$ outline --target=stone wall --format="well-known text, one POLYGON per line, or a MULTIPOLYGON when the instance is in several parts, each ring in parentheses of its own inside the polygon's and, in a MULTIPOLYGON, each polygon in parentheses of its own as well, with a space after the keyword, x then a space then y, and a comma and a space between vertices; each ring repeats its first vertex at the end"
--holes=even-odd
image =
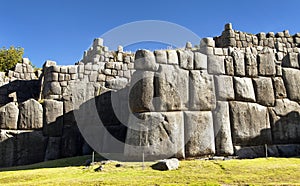
POLYGON ((42 71, 34 71, 27 59, 17 65, 14 70, 0 74, 0 132, 0 166, 12 166, 90 153, 90 148, 79 132, 95 123, 91 115, 92 111, 87 109, 93 101, 98 114, 108 132, 100 131, 101 140, 99 142, 101 152, 110 153, 113 143, 112 135, 124 144, 113 151, 134 159, 141 157, 140 146, 144 147, 143 152, 147 160, 174 156, 180 158, 187 158, 219 155, 245 157, 249 158, 265 156, 265 143, 270 156, 294 156, 300 154, 300 122, 299 118, 300 106, 300 89, 298 84, 300 76, 299 33, 291 37, 287 31, 276 34, 271 33, 254 35, 233 30, 231 25, 227 24, 223 33, 218 37, 201 39, 200 48, 193 48, 189 42, 185 48, 172 50, 139 50, 134 53, 124 52, 120 45, 117 51, 110 51, 104 46, 102 39, 95 39, 91 48, 85 52, 82 60, 74 65, 59 66, 53 61, 46 61, 42 71), (79 109, 85 112, 82 118, 76 118, 76 113, 79 109), (134 127, 144 128, 141 132, 134 127))

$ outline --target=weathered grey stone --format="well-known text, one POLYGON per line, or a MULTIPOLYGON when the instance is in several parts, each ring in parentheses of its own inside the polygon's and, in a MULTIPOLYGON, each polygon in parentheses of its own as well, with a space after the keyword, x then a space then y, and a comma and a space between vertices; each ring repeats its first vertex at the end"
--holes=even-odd
POLYGON ((274 106, 275 99, 273 86, 272 83, 272 79, 270 78, 265 77, 261 77, 259 78, 255 78, 253 79, 253 83, 256 95, 256 102, 267 107, 274 106))
POLYGON ((208 47, 206 46, 211 47, 215 47, 215 42, 213 38, 208 38, 210 37, 206 38, 203 38, 200 42, 200 47, 208 47))
POLYGON ((229 106, 228 102, 224 102, 218 101, 217 106, 213 113, 214 121, 215 144, 216 148, 216 154, 219 155, 233 155, 234 152, 233 147, 231 134, 230 121, 229 110, 229 106))
POLYGON ((61 95, 62 91, 61 93, 61 87, 59 82, 51 82, 50 85, 50 90, 51 90, 50 94, 61 95))
POLYGON ((118 78, 112 79, 106 82, 106 87, 111 89, 118 90, 124 88, 125 88, 128 83, 128 82, 127 78, 122 78, 116 77, 118 78))
POLYGON ((184 69, 191 70, 194 68, 194 56, 193 52, 192 52, 188 50, 177 50, 178 55, 179 59, 179 63, 180 67, 184 69))
POLYGON ((53 137, 57 137, 62 135, 63 119, 63 102, 52 100, 46 100, 48 99, 44 100, 44 112, 43 110, 44 116, 44 120, 43 129, 44 135, 50 136, 53 137))
POLYGON ((43 108, 41 104, 37 101, 33 99, 29 99, 21 104, 19 107, 19 118, 18 129, 39 129, 43 127, 43 108))
POLYGON ((132 115, 129 120, 129 128, 127 132, 126 142, 125 146, 124 153, 129 159, 140 160, 144 151, 145 160, 151 160, 161 158, 168 158, 172 157, 183 158, 185 157, 184 152, 184 121, 182 112, 164 112, 160 113, 154 112, 147 112, 145 113, 141 113, 136 115, 136 117, 132 115))
POLYGON ((49 137, 47 147, 45 153, 45 161, 58 159, 60 158, 61 142, 61 137, 49 137))
POLYGON ((167 54, 165 50, 158 50, 154 51, 154 53, 156 58, 156 62, 158 63, 167 64, 167 54))
POLYGON ((225 73, 230 76, 233 76, 234 74, 234 69, 233 58, 231 56, 227 56, 224 61, 225 63, 225 73))
POLYGON ((17 130, 1 130, 0 149, 0 166, 2 167, 22 165, 30 164, 40 162, 44 160, 45 148, 45 139, 43 136, 41 131, 33 131, 29 130, 25 131, 17 130), (6 139, 3 142, 2 139, 6 139))
POLYGON ((152 71, 157 71, 159 66, 156 62, 155 58, 154 53, 148 50, 138 50, 135 55, 135 60, 134 65, 135 63, 135 69, 147 70, 152 71))
POLYGON ((263 53, 258 54, 258 71, 259 75, 266 76, 272 76, 276 74, 276 69, 275 64, 276 66, 275 60, 275 56, 272 50, 271 49, 267 49, 269 50, 263 51, 263 53))
POLYGON ((43 67, 45 67, 56 66, 56 62, 54 61, 48 60, 44 63, 43 67))
POLYGON ((188 71, 181 69, 177 66, 169 65, 165 65, 161 64, 159 72, 155 73, 155 95, 158 96, 154 99, 155 103, 156 110, 163 111, 167 111, 186 110, 188 107, 189 85, 188 80, 189 82, 189 75, 188 71))
POLYGON ((216 104, 215 90, 214 85, 213 76, 206 73, 208 72, 204 71, 199 71, 193 70, 195 71, 190 71, 189 91, 190 105, 189 109, 194 110, 209 111, 214 109, 216 104))
POLYGON ((80 132, 77 126, 75 125, 68 127, 67 128, 64 124, 63 132, 63 136, 61 138, 61 153, 61 157, 69 157, 81 155, 83 154, 84 156, 83 147, 83 140, 80 132))
POLYGON ((234 81, 235 95, 236 100, 245 101, 250 101, 254 102, 256 101, 255 96, 254 90, 252 82, 253 81, 249 78, 244 78, 234 77, 234 81))
POLYGON ((295 68, 299 69, 299 63, 298 58, 299 60, 299 54, 297 53, 289 53, 283 58, 282 62, 282 66, 284 67, 288 67, 295 68))
POLYGON ((265 107, 255 103, 251 103, 231 101, 230 104, 231 127, 232 133, 233 145, 240 145, 244 146, 251 145, 256 145, 269 144, 272 142, 270 125, 269 118, 268 109, 265 107))
POLYGON ((245 57, 246 71, 246 75, 249 77, 256 77, 258 76, 257 63, 256 56, 251 53, 246 53, 245 57))
POLYGON ((275 93, 275 98, 278 99, 286 98, 287 96, 286 89, 284 85, 283 79, 280 77, 274 77, 273 80, 274 89, 275 93))
POLYGON ((276 99, 275 106, 273 109, 273 110, 277 116, 285 116, 290 113, 295 111, 296 112, 300 112, 300 105, 296 102, 292 101, 288 99, 276 99))
POLYGON ((300 102, 300 88, 299 84, 300 80, 300 70, 289 68, 283 68, 283 78, 287 93, 289 99, 290 98, 292 100, 299 102, 300 102))
POLYGON ((215 85, 216 89, 215 89, 218 101, 219 100, 234 100, 234 93, 233 82, 233 78, 230 76, 221 75, 219 76, 214 76, 215 78, 215 85))
POLYGON ((207 61, 208 69, 209 74, 225 74, 224 58, 225 57, 221 56, 208 55, 207 61))
POLYGON ((212 113, 209 111, 202 111, 204 112, 196 111, 186 111, 184 112, 185 124, 185 151, 186 157, 197 157, 202 156, 211 155, 215 154, 214 131, 213 126, 213 122, 212 113))
MULTIPOLYGON (((252 158, 257 158, 266 157, 266 150, 264 145, 260 145, 262 146, 255 146, 247 147, 235 146, 235 152, 239 159, 252 158)), ((277 146, 273 145, 268 145, 267 147, 267 151, 268 157, 277 157, 279 156, 279 152, 278 151, 277 146)))
POLYGON ((5 105, 0 108, 0 128, 3 129, 17 129, 17 123, 18 119, 19 111, 18 107, 12 102, 9 103, 5 105))
POLYGON ((176 158, 170 158, 172 159, 168 159, 160 160, 156 163, 151 166, 153 169, 162 171, 171 170, 175 170, 179 168, 179 160, 176 158))
POLYGON ((245 74, 245 66, 244 53, 243 53, 240 51, 234 50, 231 54, 233 58, 234 66, 234 71, 236 76, 245 76, 246 72, 245 74))
POLYGON ((187 42, 186 45, 186 47, 184 48, 188 49, 192 49, 193 47, 192 43, 191 42, 187 42))
POLYGON ((194 69, 198 70, 202 70, 207 69, 207 55, 203 54, 199 52, 195 52, 194 55, 194 69))
POLYGON ((166 51, 167 53, 167 63, 170 64, 178 65, 178 56, 176 50, 168 50, 166 51))
POLYGON ((154 72, 146 71, 140 71, 138 70, 133 74, 131 84, 129 96, 129 101, 130 107, 132 112, 138 112, 153 111, 154 107, 152 102, 154 97, 154 72))

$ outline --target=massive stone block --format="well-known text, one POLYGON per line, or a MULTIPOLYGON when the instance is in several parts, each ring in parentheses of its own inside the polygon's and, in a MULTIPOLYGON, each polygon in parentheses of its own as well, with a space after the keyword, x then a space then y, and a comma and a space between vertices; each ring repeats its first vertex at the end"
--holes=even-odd
POLYGON ((246 53, 245 58, 246 71, 246 75, 250 77, 257 77, 258 73, 257 66, 257 62, 256 55, 254 55, 251 53, 246 53))
POLYGON ((253 86, 252 81, 250 78, 244 78, 234 77, 234 81, 235 95, 236 99, 240 101, 250 101, 255 102, 255 95, 253 86))
POLYGON ((236 76, 245 76, 245 64, 244 53, 240 52, 242 51, 235 51, 237 50, 233 51, 231 55, 232 55, 234 64, 234 72, 236 76))
POLYGON ((289 53, 283 58, 282 62, 282 66, 284 67, 288 67, 295 68, 299 69, 299 63, 298 58, 299 54, 297 53, 289 53))
POLYGON ((225 74, 225 73, 224 57, 220 56, 208 55, 207 61, 208 69, 209 74, 225 74))
POLYGON ((43 129, 44 135, 50 136, 53 137, 58 137, 62 135, 63 119, 63 102, 52 100, 44 100, 44 120, 43 129))
POLYGON ((299 84, 300 80, 300 70, 289 68, 283 68, 283 78, 284 82, 287 92, 288 98, 295 101, 300 102, 300 88, 299 84))
POLYGON ((230 108, 231 124, 233 144, 235 145, 246 146, 257 145, 268 144, 272 143, 271 132, 268 112, 267 107, 262 106, 255 103, 251 103, 232 101, 234 102, 230 102, 230 108))
POLYGON ((213 123, 212 113, 209 111, 186 111, 184 112, 185 124, 185 151, 186 157, 196 157, 210 155, 216 154, 215 153, 214 132, 213 123))
POLYGON ((154 107, 152 102, 154 97, 154 72, 146 71, 137 71, 133 74, 132 78, 129 96, 129 101, 130 107, 132 112, 138 112, 153 111, 154 107))
POLYGON ((214 85, 213 76, 206 73, 208 72, 205 71, 190 71, 190 81, 189 90, 190 96, 189 94, 190 100, 190 109, 193 110, 209 111, 214 109, 215 107, 216 102, 214 85))
POLYGON ((276 102, 275 107, 269 109, 270 113, 271 124, 272 130, 272 135, 274 143, 279 144, 286 144, 299 143, 300 141, 300 106, 297 102, 291 101, 287 99, 277 99, 276 102))
POLYGON ((275 94, 275 98, 278 99, 286 98, 287 96, 286 89, 284 85, 283 79, 280 77, 275 77, 274 79, 273 77, 273 82, 275 94))
POLYGON ((155 112, 145 113, 141 113, 136 115, 136 117, 132 116, 129 120, 129 124, 128 128, 124 153, 129 159, 138 160, 142 158, 143 152, 146 160, 175 157, 180 158, 185 158, 184 151, 184 121, 182 112, 165 112, 159 113, 155 112))
POLYGON ((49 137, 47 147, 45 153, 45 161, 57 159, 61 157, 61 137, 49 137))
POLYGON ((19 107, 20 109, 19 114, 19 118, 18 129, 39 129, 43 127, 43 108, 41 104, 37 101, 33 99, 31 99, 22 103, 19 107))
POLYGON ((154 53, 148 50, 137 50, 135 54, 135 60, 134 65, 135 63, 135 69, 147 70, 152 71, 157 71, 159 66, 156 62, 155 58, 154 53))
POLYGON ((46 139, 43 135, 41 131, 34 131, 26 130, 28 131, 12 130, 1 130, 0 149, 0 167, 12 166, 23 165, 35 163, 39 162, 44 161, 46 139))
POLYGON ((158 63, 167 64, 167 54, 165 50, 158 50, 154 51, 154 53, 156 58, 156 62, 158 63))
POLYGON ((217 106, 213 113, 214 125, 215 140, 216 152, 217 155, 232 155, 234 152, 232 141, 231 130, 230 125, 229 106, 228 102, 224 102, 218 101, 217 106))
POLYGON ((270 49, 262 53, 258 54, 258 69, 259 75, 266 76, 272 76, 276 74, 276 69, 275 56, 272 50, 270 49))
POLYGON ((162 64, 158 73, 155 74, 155 89, 154 102, 156 110, 163 111, 169 111, 186 110, 188 106, 188 101, 189 87, 188 89, 189 83, 189 75, 188 71, 181 69, 177 66, 169 65, 164 65, 162 64))
POLYGON ((9 103, 0 108, 0 128, 3 129, 17 129, 17 123, 18 119, 19 111, 18 107, 12 102, 9 103))
POLYGON ((167 63, 170 64, 178 65, 179 64, 178 61, 178 56, 176 50, 167 50, 167 63))
POLYGON ((179 59, 179 63, 180 67, 184 69, 191 70, 194 68, 194 53, 192 51, 186 50, 177 50, 178 55, 179 59))
POLYGON ((194 69, 198 70, 202 70, 207 69, 207 55, 203 54, 199 52, 195 52, 194 55, 194 69))
POLYGON ((225 76, 221 75, 219 76, 215 76, 215 82, 217 99, 220 100, 233 100, 234 98, 233 78, 230 76, 225 76))
POLYGON ((259 104, 270 107, 270 106, 274 106, 275 99, 273 87, 272 83, 272 79, 271 78, 261 77, 259 78, 254 78, 253 81, 254 87, 256 94, 256 100, 259 104))

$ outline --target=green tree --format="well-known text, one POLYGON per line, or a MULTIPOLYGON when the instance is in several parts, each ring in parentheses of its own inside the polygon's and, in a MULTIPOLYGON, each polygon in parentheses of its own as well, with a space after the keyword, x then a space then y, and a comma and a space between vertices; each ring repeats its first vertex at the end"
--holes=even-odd
POLYGON ((23 55, 24 53, 24 49, 20 47, 16 47, 12 46, 8 49, 7 50, 4 46, 1 50, 0 48, 0 71, 6 71, 13 68, 18 62, 22 62, 23 55))

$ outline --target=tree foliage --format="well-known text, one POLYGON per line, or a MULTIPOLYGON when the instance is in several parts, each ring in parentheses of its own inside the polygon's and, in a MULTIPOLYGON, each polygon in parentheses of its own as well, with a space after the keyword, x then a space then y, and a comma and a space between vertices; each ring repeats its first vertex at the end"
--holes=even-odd
POLYGON ((20 47, 16 47, 12 46, 8 49, 7 50, 4 46, 1 50, 0 48, 0 71, 6 71, 13 68, 18 62, 22 62, 23 55, 24 53, 24 49, 20 47))

